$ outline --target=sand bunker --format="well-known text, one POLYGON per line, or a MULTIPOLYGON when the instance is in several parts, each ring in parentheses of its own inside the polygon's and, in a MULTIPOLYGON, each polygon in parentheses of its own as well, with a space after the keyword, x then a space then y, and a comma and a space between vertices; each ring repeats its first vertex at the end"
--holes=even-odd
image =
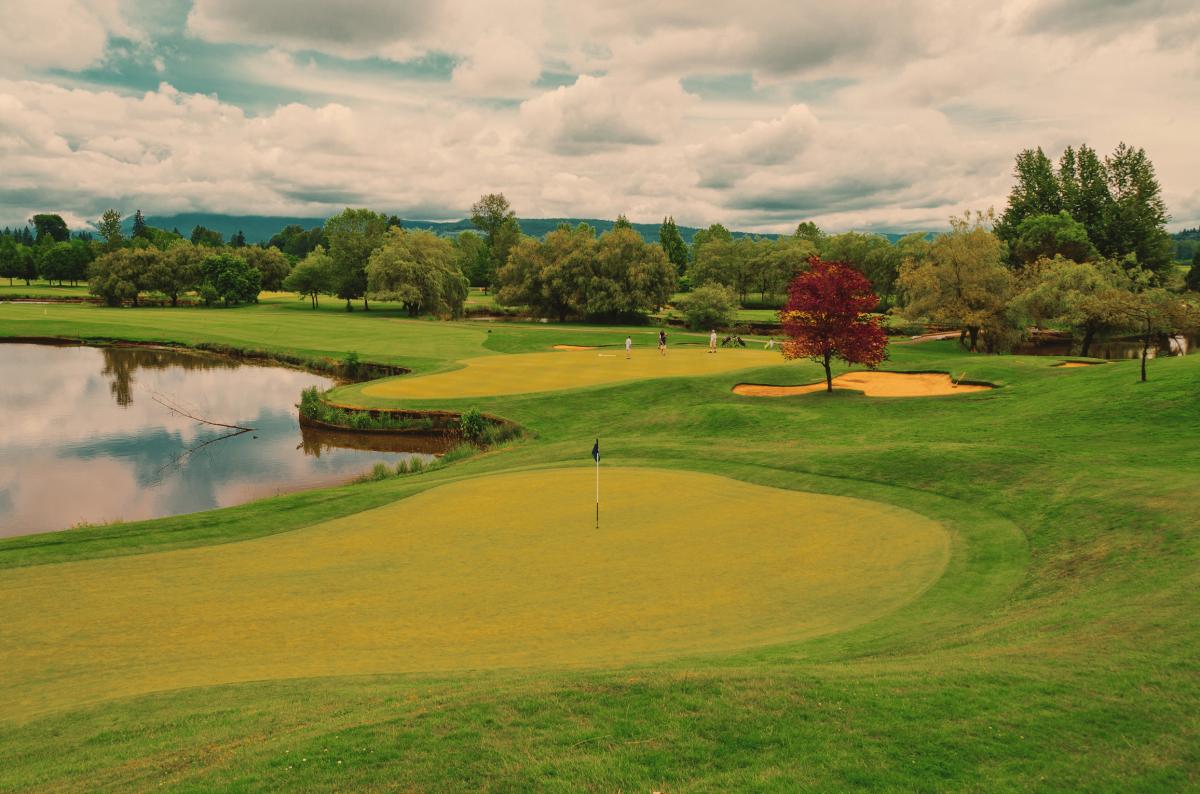
POLYGON ((597 349, 595 346, 585 346, 562 344, 556 344, 552 346, 554 350, 577 351, 597 349))
POLYGON ((1068 361, 1064 361, 1054 365, 1056 368, 1075 368, 1095 366, 1104 363, 1102 362, 1068 361))
MULTIPOLYGON (((942 396, 987 390, 994 387, 976 383, 962 383, 956 386, 951 377, 944 373, 853 372, 834 377, 833 384, 835 389, 859 391, 869 397, 921 397, 942 396)), ((733 388, 734 393, 745 396, 768 397, 783 397, 824 391, 827 387, 824 381, 810 384, 794 386, 777 386, 753 384, 739 384, 733 388)))

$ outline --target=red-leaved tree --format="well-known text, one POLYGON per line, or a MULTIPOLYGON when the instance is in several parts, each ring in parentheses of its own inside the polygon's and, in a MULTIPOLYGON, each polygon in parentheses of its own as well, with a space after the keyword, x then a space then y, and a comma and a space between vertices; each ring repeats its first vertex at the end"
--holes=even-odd
POLYGON ((778 313, 788 338, 783 344, 783 355, 789 359, 807 357, 824 366, 828 391, 832 391, 831 359, 838 358, 849 364, 861 364, 873 368, 885 359, 887 338, 879 317, 871 314, 879 302, 868 279, 854 268, 840 262, 824 262, 815 256, 809 260, 810 269, 795 276, 789 285, 787 305, 778 313))

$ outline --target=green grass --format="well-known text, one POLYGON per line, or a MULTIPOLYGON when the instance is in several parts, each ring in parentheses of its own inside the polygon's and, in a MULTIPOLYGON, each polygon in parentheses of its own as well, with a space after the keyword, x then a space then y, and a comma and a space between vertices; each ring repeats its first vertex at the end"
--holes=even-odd
MULTIPOLYGON (((731 394, 735 382, 798 383, 818 379, 816 366, 803 362, 698 377, 637 381, 562 392, 414 401, 417 406, 473 407, 517 421, 532 435, 513 445, 430 472, 312 493, 295 494, 210 513, 0 541, 0 586, 34 570, 49 584, 60 570, 67 601, 72 567, 173 549, 232 549, 250 538, 294 542, 329 520, 357 527, 356 516, 434 487, 507 472, 589 465, 591 440, 600 435, 606 464, 706 472, 765 486, 866 499, 914 511, 945 525, 952 539, 946 570, 919 598, 853 630, 757 647, 613 664, 319 677, 211 685, 69 705, 69 682, 49 712, 0 715, 0 789, 131 789, 168 785, 193 790, 363 789, 578 790, 1180 790, 1200 787, 1200 615, 1195 594, 1200 591, 1200 426, 1194 421, 1200 357, 1153 361, 1148 384, 1137 383, 1136 361, 1062 370, 1054 358, 966 356, 952 343, 892 346, 891 369, 953 371, 1003 388, 939 399, 872 399, 849 393, 764 400, 731 394)), ((314 356, 345 352, 434 373, 467 358, 621 339, 624 329, 528 324, 435 324, 270 303, 241 311, 145 310, 0 305, 0 333, 213 341, 314 356)), ((475 508, 510 523, 512 507, 497 500, 475 508)), ((0 617, 22 607, 18 596, 0 603, 0 617)), ((442 531, 411 529, 436 547, 442 531)), ((580 566, 604 566, 580 549, 580 566)))
POLYGON ((13 298, 92 298, 88 291, 86 282, 75 285, 66 285, 52 284, 42 281, 34 281, 27 286, 22 280, 13 280, 11 286, 8 279, 0 280, 0 301, 13 298))

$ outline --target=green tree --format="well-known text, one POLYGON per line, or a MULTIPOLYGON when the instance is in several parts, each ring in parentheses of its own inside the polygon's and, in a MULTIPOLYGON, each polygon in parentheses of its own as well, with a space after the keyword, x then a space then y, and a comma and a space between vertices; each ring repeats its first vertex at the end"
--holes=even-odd
POLYGON ((704 245, 712 241, 732 242, 733 238, 731 233, 721 224, 715 223, 704 229, 698 230, 693 236, 691 261, 698 261, 699 252, 704 245))
POLYGON ((79 254, 79 249, 69 242, 57 242, 41 248, 39 254, 38 269, 42 279, 50 282, 58 281, 60 285, 69 280, 77 280, 80 271, 79 254))
POLYGON ((315 227, 306 231, 303 227, 296 225, 289 225, 271 237, 267 244, 268 247, 276 247, 286 255, 299 258, 304 257, 319 246, 327 250, 328 244, 323 227, 315 227))
POLYGON ((37 256, 33 247, 26 245, 16 245, 16 265, 17 277, 25 281, 26 286, 29 286, 33 280, 37 278, 37 256))
POLYGON ((122 215, 116 210, 110 208, 103 213, 97 225, 98 232, 104 241, 104 251, 109 252, 114 252, 122 246, 124 238, 121 228, 122 215))
POLYGON ((122 248, 104 254, 96 259, 89 268, 89 291, 105 300, 109 306, 120 306, 126 300, 138 306, 140 293, 146 288, 147 275, 156 265, 163 253, 153 248, 122 248))
POLYGON ((1120 263, 1110 260, 1078 262, 1057 256, 1038 260, 1025 267, 1021 292, 1013 300, 1018 311, 1040 327, 1048 325, 1065 326, 1081 341, 1080 355, 1088 357, 1092 344, 1099 335, 1124 327, 1118 310, 1122 296, 1133 288, 1130 277, 1120 263))
POLYGON ((473 225, 483 233, 489 254, 489 272, 487 276, 487 285, 494 284, 496 272, 506 263, 511 248, 517 244, 521 235, 519 223, 506 198, 500 193, 484 194, 472 207, 470 219, 473 225))
POLYGON ((734 239, 717 236, 704 241, 696 250, 696 260, 689 273, 689 278, 695 286, 711 283, 727 286, 738 295, 741 302, 745 303, 746 297, 755 284, 755 258, 758 253, 758 242, 747 238, 734 239))
POLYGON ((34 226, 36 231, 35 242, 40 243, 47 239, 53 242, 67 242, 70 237, 69 229, 63 218, 57 214, 36 214, 30 220, 30 224, 34 226))
POLYGON ((219 253, 206 256, 201 263, 201 272, 202 278, 199 289, 202 298, 209 304, 219 300, 227 306, 235 304, 255 302, 261 289, 261 273, 240 257, 229 253, 219 253))
POLYGON ((612 229, 597 240, 595 256, 591 263, 590 272, 575 282, 575 295, 571 303, 580 309, 582 314, 595 317, 616 318, 654 310, 668 302, 674 289, 677 278, 676 272, 660 246, 646 243, 638 233, 631 229, 612 229))
POLYGON ((148 238, 147 228, 142 211, 136 208, 133 221, 132 230, 132 238, 148 238))
POLYGON ((230 247, 235 248, 245 248, 247 244, 245 235, 243 231, 239 229, 230 239, 230 247))
POLYGON ((1041 214, 1028 216, 1019 223, 1010 246, 1013 261, 1021 265, 1026 265, 1043 258, 1062 257, 1079 262, 1097 259, 1098 252, 1089 239, 1085 227, 1065 210, 1053 215, 1041 214))
POLYGON ((687 327, 696 330, 705 330, 729 327, 733 323, 738 306, 737 297, 728 287, 713 283, 707 283, 696 288, 676 301, 675 306, 682 314, 687 327))
POLYGON ((754 253, 750 262, 750 271, 752 279, 752 288, 760 292, 760 300, 765 302, 768 295, 776 295, 784 293, 788 285, 796 274, 806 269, 809 259, 819 254, 815 245, 807 239, 794 237, 781 237, 774 240, 762 240, 754 242, 754 253))
POLYGON ((336 284, 335 294, 346 301, 347 312, 352 309, 351 300, 362 297, 365 311, 369 309, 367 292, 368 282, 366 268, 371 255, 382 243, 388 228, 387 217, 371 210, 346 208, 343 212, 328 219, 325 225, 325 233, 329 243, 329 255, 333 261, 336 284))
POLYGON ((1160 336, 1173 335, 1200 327, 1200 307, 1186 299, 1158 287, 1138 292, 1134 291, 1124 292, 1116 302, 1114 309, 1117 315, 1123 318, 1136 330, 1141 343, 1141 382, 1147 382, 1147 362, 1149 349, 1155 344, 1160 336))
POLYGON ((794 233, 795 238, 807 240, 819 249, 826 235, 817 224, 811 221, 805 221, 799 223, 794 233))
POLYGON ((8 278, 11 287, 14 279, 23 276, 17 244, 11 236, 5 235, 0 238, 0 278, 8 278))
POLYGON ((951 218, 951 231, 938 236, 932 243, 926 256, 918 260, 909 260, 901 267, 898 283, 906 298, 904 313, 910 319, 927 319, 932 322, 962 329, 964 340, 969 340, 969 349, 976 352, 981 332, 985 335, 985 344, 990 351, 998 351, 1009 341, 1015 324, 1009 305, 1017 287, 1014 275, 1004 263, 1005 245, 984 225, 988 217, 978 214, 974 217, 951 218))
POLYGON ((886 303, 891 303, 902 258, 900 251, 887 238, 877 234, 867 234, 856 232, 849 232, 825 237, 820 245, 820 255, 823 260, 841 262, 855 268, 871 281, 873 291, 886 303))
POLYGON ((1059 182, 1052 163, 1040 147, 1033 150, 1025 149, 1017 155, 1014 170, 1015 183, 1010 193, 1008 204, 995 229, 997 236, 1008 243, 1015 238, 1017 226, 1028 216, 1044 214, 1056 214, 1063 208, 1059 182))
POLYGON ((1192 259, 1191 266, 1185 278, 1185 285, 1187 289, 1196 292, 1200 292, 1200 248, 1198 248, 1195 253, 1192 259))
POLYGON ((1109 190, 1107 173, 1103 162, 1096 152, 1083 143, 1077 151, 1068 146, 1060 159, 1058 176, 1063 208, 1074 219, 1083 225, 1090 241, 1099 249, 1108 250, 1105 237, 1107 220, 1111 210, 1112 198, 1109 190))
POLYGON ((1153 165, 1142 148, 1135 149, 1121 142, 1111 157, 1105 158, 1105 169, 1108 175, 1112 203, 1106 223, 1105 242, 1110 250, 1104 252, 1110 256, 1135 255, 1140 266, 1153 272, 1162 281, 1172 268, 1173 252, 1170 237, 1164 229, 1169 217, 1153 165))
POLYGON ((173 306, 177 306, 179 297, 189 291, 198 288, 202 278, 202 263, 205 257, 204 252, 186 240, 177 239, 177 241, 148 266, 142 282, 147 290, 157 292, 168 298, 173 306))
POLYGON ((332 293, 335 288, 335 276, 333 262, 321 246, 318 246, 295 266, 283 281, 283 288, 310 298, 313 310, 319 308, 319 295, 332 293))
POLYGON ((684 274, 687 268, 689 259, 687 246, 680 233, 673 217, 665 217, 660 227, 659 234, 659 242, 669 261, 673 264, 680 275, 684 274))
POLYGON ((633 229, 633 225, 623 213, 620 213, 614 223, 613 229, 633 229))
POLYGON ((454 247, 449 241, 427 230, 406 230, 396 226, 387 233, 382 244, 372 253, 367 268, 368 294, 378 300, 400 301, 411 316, 416 317, 425 312, 460 316, 468 289, 467 279, 456 265, 454 247))
POLYGON ((581 284, 590 277, 595 268, 596 242, 593 228, 583 223, 575 227, 563 224, 540 241, 525 236, 512 250, 507 262, 497 273, 498 299, 502 304, 527 306, 535 316, 554 317, 563 322, 569 314, 586 312, 586 299, 581 284))
POLYGON ((277 291, 282 288, 283 282, 289 273, 292 266, 290 260, 276 247, 261 248, 256 246, 244 246, 238 249, 238 254, 260 272, 262 289, 268 291, 277 291))
POLYGON ((468 279, 470 285, 476 287, 488 287, 492 281, 488 249, 484 240, 477 233, 470 231, 463 231, 453 239, 456 261, 459 268, 468 279))
POLYGON ((224 242, 222 234, 216 230, 209 229, 201 225, 197 225, 193 229, 190 236, 190 242, 194 245, 215 248, 219 248, 223 246, 224 242))

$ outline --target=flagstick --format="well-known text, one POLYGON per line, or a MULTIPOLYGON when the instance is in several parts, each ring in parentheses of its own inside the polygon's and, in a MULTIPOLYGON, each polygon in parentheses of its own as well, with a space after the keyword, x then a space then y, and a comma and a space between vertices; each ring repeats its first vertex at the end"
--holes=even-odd
POLYGON ((599 498, 600 500, 599 491, 599 459, 597 456, 596 463, 596 507, 595 528, 599 529, 599 515, 600 507, 599 498))

